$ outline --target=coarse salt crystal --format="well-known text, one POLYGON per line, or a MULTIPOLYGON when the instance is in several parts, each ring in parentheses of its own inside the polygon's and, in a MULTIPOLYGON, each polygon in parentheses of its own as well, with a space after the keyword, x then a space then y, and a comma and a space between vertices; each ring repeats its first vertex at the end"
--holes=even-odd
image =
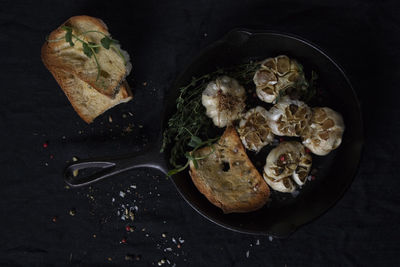
POLYGON ((121 191, 120 190, 119 196, 120 194, 120 197, 124 198, 125 197, 125 193, 121 191))
POLYGON ((250 253, 249 249, 246 253, 246 258, 249 258, 250 253))
POLYGON ((272 236, 271 236, 267 237, 270 239, 268 240, 272 242, 273 238, 272 236))

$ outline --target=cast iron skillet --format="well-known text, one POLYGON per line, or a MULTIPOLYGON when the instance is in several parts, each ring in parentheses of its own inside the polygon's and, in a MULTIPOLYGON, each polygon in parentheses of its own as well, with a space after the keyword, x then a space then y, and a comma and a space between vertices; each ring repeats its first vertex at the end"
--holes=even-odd
MULTIPOLYGON (((351 183, 356 173, 361 155, 363 142, 362 121, 359 105, 356 96, 348 79, 341 68, 329 57, 317 47, 304 39, 291 35, 272 32, 238 29, 230 32, 223 38, 205 49, 188 67, 179 77, 165 99, 165 111, 162 115, 163 130, 170 116, 175 112, 175 102, 179 87, 188 84, 193 76, 197 77, 201 75, 215 71, 217 67, 226 67, 282 54, 295 58, 302 63, 306 71, 316 70, 319 75, 319 83, 325 94, 324 100, 317 104, 329 106, 343 115, 346 126, 341 147, 324 157, 313 156, 313 165, 318 167, 317 179, 306 184, 302 189, 297 197, 287 194, 272 194, 272 202, 256 212, 240 214, 223 214, 221 210, 213 205, 196 189, 187 171, 182 172, 173 176, 172 180, 183 198, 197 211, 205 217, 215 223, 228 229, 244 233, 271 235, 275 237, 285 237, 294 232, 298 227, 311 221, 325 212, 339 200, 351 183)), ((91 159, 74 162, 65 168, 65 181, 72 187, 83 186, 103 179, 124 171, 141 167, 154 168, 159 170, 165 174, 169 168, 168 159, 169 151, 160 154, 161 138, 161 132, 159 140, 145 150, 135 154, 121 157, 102 159, 91 159), (75 177, 71 174, 75 170, 79 170, 80 175, 75 177), (98 172, 87 174, 88 170, 94 168, 98 172)))

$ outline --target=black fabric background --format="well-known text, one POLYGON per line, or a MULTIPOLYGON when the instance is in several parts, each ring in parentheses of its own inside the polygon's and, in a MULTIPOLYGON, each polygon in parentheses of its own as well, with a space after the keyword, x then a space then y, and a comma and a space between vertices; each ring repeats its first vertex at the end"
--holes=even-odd
POLYGON ((0 5, 0 130, 0 193, 0 266, 143 266, 156 265, 163 258, 166 265, 189 266, 398 266, 400 262, 400 208, 398 163, 400 123, 399 87, 400 31, 400 5, 395 1, 314 1, 128 1, 33 1, 19 2, 1 0, 0 5), (297 34, 317 44, 342 65, 352 81, 362 106, 365 125, 365 148, 359 171, 351 187, 337 205, 317 220, 301 228, 288 239, 280 240, 231 232, 209 222, 189 207, 179 195, 171 182, 158 172, 143 169, 131 171, 92 186, 76 190, 66 189, 61 176, 62 169, 74 156, 82 158, 123 153, 140 149, 144 143, 152 142, 151 136, 157 129, 162 100, 175 78, 198 52, 233 28, 243 26, 263 28, 297 34), (131 54, 134 68, 128 79, 135 92, 135 99, 126 105, 119 106, 88 125, 79 119, 53 78, 40 61, 40 49, 47 35, 69 17, 84 14, 100 17, 107 23, 111 32, 131 54), (125 229, 126 223, 116 215, 122 204, 131 204, 135 202, 139 209, 133 223, 136 231, 128 234, 125 229), (180 249, 172 240, 180 238, 185 240, 180 249), (133 124, 132 133, 123 132, 129 124, 133 124), (127 254, 134 254, 133 261, 124 259, 127 254), (69 216, 70 209, 76 209, 76 216, 69 216), (123 199, 119 195, 120 190, 127 194, 123 199), (128 244, 119 244, 125 236, 128 244), (129 111, 134 115, 123 118, 129 111), (48 148, 41 146, 47 141, 48 148))

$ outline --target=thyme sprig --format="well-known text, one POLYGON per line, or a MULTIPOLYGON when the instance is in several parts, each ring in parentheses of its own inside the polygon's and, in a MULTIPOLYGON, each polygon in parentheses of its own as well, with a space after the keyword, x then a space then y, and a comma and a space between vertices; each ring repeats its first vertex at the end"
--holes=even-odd
POLYGON ((315 72, 317 71, 312 70, 310 79, 308 83, 308 85, 309 85, 307 89, 302 97, 305 102, 307 102, 311 101, 314 96, 316 95, 317 90, 317 86, 318 74, 315 72))
POLYGON ((76 41, 82 43, 83 52, 86 56, 90 58, 93 56, 97 67, 97 72, 96 81, 98 81, 101 72, 101 68, 98 59, 96 55, 99 51, 99 48, 102 47, 108 50, 111 48, 118 53, 118 55, 122 58, 125 65, 126 65, 126 60, 122 53, 118 47, 119 42, 117 40, 113 39, 106 34, 100 31, 92 30, 86 31, 81 33, 77 35, 73 33, 73 28, 68 26, 63 25, 61 28, 66 32, 64 36, 60 38, 51 40, 47 40, 47 42, 57 42, 63 40, 70 44, 71 47, 75 46, 76 41), (100 41, 100 45, 93 42, 83 40, 81 37, 89 33, 98 33, 104 36, 100 41), (74 41, 75 38, 75 42, 74 41))
MULTIPOLYGON (((179 88, 179 95, 176 101, 177 110, 168 121, 167 127, 163 134, 163 142, 161 152, 165 151, 167 147, 171 144, 169 161, 176 169, 172 170, 173 174, 183 170, 187 167, 191 159, 188 152, 192 144, 198 138, 197 142, 202 138, 206 140, 202 146, 210 144, 209 140, 215 140, 215 138, 211 138, 213 125, 212 120, 206 116, 206 111, 201 102, 202 92, 210 81, 222 75, 227 75, 236 79, 245 87, 253 86, 252 80, 255 72, 259 64, 256 62, 252 62, 223 69, 221 68, 211 73, 206 74, 197 78, 193 77, 191 81, 188 85, 179 88), (185 156, 188 160, 184 165, 179 163, 185 156)), ((193 162, 195 163, 196 158, 193 162)))
MULTIPOLYGON (((193 162, 195 168, 197 169, 198 167, 198 160, 204 159, 206 158, 215 152, 214 144, 213 143, 219 139, 219 137, 215 138, 212 138, 205 141, 203 141, 197 136, 192 135, 190 140, 188 144, 188 146, 193 148, 193 150, 185 153, 185 157, 187 158, 187 162, 183 166, 181 165, 176 166, 176 168, 168 172, 168 176, 169 176, 173 175, 182 171, 188 167, 191 161, 193 162), (210 146, 212 150, 207 154, 202 156, 198 156, 198 157, 194 156, 194 152, 198 150, 200 148, 205 146, 210 146)), ((191 134, 189 131, 188 132, 191 134)))

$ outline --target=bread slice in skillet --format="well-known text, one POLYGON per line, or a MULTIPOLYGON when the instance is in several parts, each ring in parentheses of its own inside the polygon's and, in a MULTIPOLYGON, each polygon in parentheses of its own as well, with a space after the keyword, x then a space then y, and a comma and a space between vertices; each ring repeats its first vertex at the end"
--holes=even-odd
POLYGON ((197 169, 192 160, 190 163, 190 175, 195 185, 202 194, 212 203, 223 210, 224 213, 240 213, 253 211, 258 209, 265 205, 269 198, 270 192, 267 184, 249 159, 237 133, 234 127, 229 125, 220 139, 214 146, 214 153, 212 147, 205 147, 194 152, 192 156, 199 157, 211 154, 203 159, 197 160, 197 169))

